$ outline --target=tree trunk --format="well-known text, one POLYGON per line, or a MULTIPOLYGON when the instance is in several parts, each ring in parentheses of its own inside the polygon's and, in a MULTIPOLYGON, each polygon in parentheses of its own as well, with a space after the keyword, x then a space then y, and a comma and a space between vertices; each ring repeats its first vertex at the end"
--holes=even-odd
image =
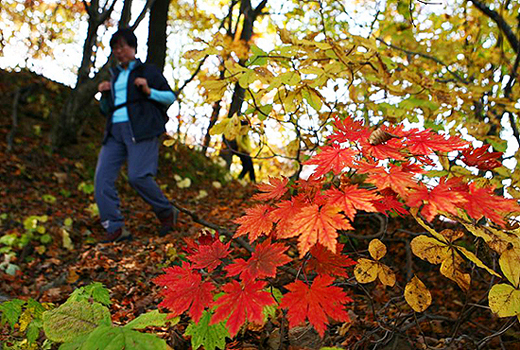
POLYGON ((150 10, 149 30, 148 35, 148 41, 147 63, 156 65, 162 72, 165 64, 166 55, 167 33, 166 34, 167 29, 168 11, 171 0, 156 0, 150 10))

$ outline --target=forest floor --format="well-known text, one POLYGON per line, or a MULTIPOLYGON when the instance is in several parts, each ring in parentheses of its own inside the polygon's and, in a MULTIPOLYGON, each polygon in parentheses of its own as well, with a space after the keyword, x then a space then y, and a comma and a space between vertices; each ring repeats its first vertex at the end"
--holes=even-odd
MULTIPOLYGON (((180 217, 179 231, 162 238, 158 237, 159 223, 147 205, 131 188, 122 174, 118 182, 122 211, 134 239, 125 242, 104 244, 98 242, 104 233, 94 209, 93 176, 103 124, 97 119, 87 127, 79 143, 59 152, 51 152, 49 141, 50 118, 41 116, 45 101, 28 101, 22 107, 35 113, 19 114, 18 126, 9 150, 9 136, 13 129, 12 114, 13 89, 0 79, 4 101, 0 106, 0 236, 21 236, 29 232, 33 238, 21 248, 0 244, 3 253, 14 252, 14 256, 0 271, 0 302, 12 298, 32 298, 40 302, 63 303, 74 289, 95 281, 103 283, 110 291, 112 321, 117 324, 124 324, 146 311, 155 309, 162 299, 160 288, 151 281, 162 273, 162 269, 178 262, 182 257, 185 237, 195 237, 209 228, 199 223, 204 221, 232 232, 236 227, 234 220, 243 214, 256 190, 254 186, 232 181, 219 188, 214 186, 215 181, 223 184, 221 172, 211 163, 185 146, 170 148, 162 147, 158 181, 169 198, 186 210, 180 217), (173 174, 193 179, 191 187, 179 188, 173 174), (208 195, 200 198, 202 189, 208 195), (4 270, 9 265, 11 274, 4 270), (29 222, 37 223, 31 228, 29 222), (39 103, 37 108, 30 103, 39 103)), ((346 349, 520 349, 520 328, 517 324, 486 341, 482 340, 501 331, 510 321, 496 318, 482 306, 482 298, 489 288, 489 278, 475 274, 471 291, 465 293, 439 273, 437 268, 412 257, 409 244, 410 233, 423 231, 413 222, 402 219, 390 220, 387 229, 386 243, 393 243, 386 261, 400 267, 396 272, 399 286, 404 286, 415 271, 421 270, 431 288, 434 304, 422 315, 414 314, 402 300, 403 287, 390 289, 380 285, 361 286, 351 279, 345 282, 354 301, 349 308, 351 323, 335 324, 322 340, 308 327, 300 327, 288 333, 286 344, 291 349, 318 349, 324 346, 340 346, 346 349)), ((229 341, 226 349, 279 349, 275 330, 283 326, 275 322, 261 327, 244 329, 234 341, 229 341)), ((345 248, 353 259, 366 255, 366 241, 358 236, 370 236, 379 230, 377 221, 361 217, 355 223, 357 239, 347 239, 345 248)), ((174 349, 190 349, 189 337, 183 334, 189 320, 182 318, 176 326, 154 330, 174 349)), ((9 334, 9 326, 0 328, 0 341, 9 334)), ((240 254, 244 251, 237 247, 233 254, 240 254)))

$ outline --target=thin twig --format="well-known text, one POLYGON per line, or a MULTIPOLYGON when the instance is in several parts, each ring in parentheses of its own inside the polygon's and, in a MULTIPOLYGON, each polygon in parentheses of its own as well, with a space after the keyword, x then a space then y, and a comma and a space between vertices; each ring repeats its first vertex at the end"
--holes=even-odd
POLYGON ((482 339, 477 345, 477 349, 482 349, 485 344, 492 339, 503 334, 512 327, 516 324, 516 316, 515 318, 511 318, 501 330, 496 332, 493 334, 482 339))

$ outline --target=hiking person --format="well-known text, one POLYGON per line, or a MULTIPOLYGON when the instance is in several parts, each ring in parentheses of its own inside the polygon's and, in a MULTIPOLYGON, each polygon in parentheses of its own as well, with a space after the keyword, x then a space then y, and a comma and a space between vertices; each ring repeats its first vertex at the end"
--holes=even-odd
POLYGON ((117 242, 131 237, 130 233, 124 228, 124 220, 119 207, 120 203, 115 183, 124 162, 128 163, 128 181, 141 197, 149 204, 161 223, 159 235, 164 236, 174 230, 179 212, 163 194, 154 179, 158 165, 159 136, 166 131, 165 126, 167 119, 166 110, 176 99, 164 76, 155 66, 143 63, 136 57, 137 39, 131 29, 120 29, 111 37, 110 46, 119 65, 111 70, 112 77, 110 81, 103 81, 98 86, 98 91, 102 93, 100 108, 107 118, 106 126, 95 174, 95 197, 99 210, 101 222, 106 232, 103 242, 117 242))

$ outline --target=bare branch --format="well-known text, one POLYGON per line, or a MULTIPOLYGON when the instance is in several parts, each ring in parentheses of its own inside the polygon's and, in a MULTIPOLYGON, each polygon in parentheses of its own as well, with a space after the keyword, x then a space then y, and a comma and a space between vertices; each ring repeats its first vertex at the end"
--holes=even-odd
POLYGON ((178 95, 186 86, 188 84, 195 78, 200 71, 202 66, 207 58, 210 56, 208 55, 206 55, 199 63, 198 67, 196 69, 192 74, 190 78, 186 80, 180 88, 176 91, 176 95, 178 95))

